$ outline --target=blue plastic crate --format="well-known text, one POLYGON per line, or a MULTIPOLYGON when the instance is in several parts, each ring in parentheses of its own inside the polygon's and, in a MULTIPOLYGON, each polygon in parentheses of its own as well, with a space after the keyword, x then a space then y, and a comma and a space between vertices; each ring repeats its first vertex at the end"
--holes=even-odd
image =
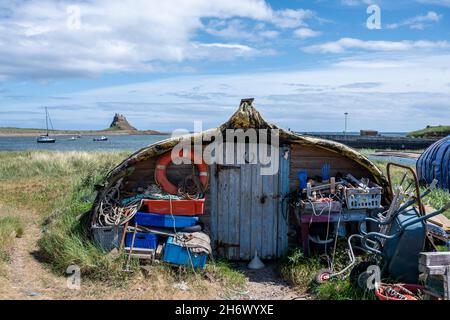
POLYGON ((190 227, 196 225, 198 221, 198 217, 184 216, 178 216, 155 214, 153 213, 137 212, 134 218, 136 224, 143 226, 155 227, 172 228, 179 228, 190 227))
POLYGON ((204 269, 206 264, 207 254, 199 254, 188 252, 188 249, 181 246, 177 244, 173 243, 173 237, 169 237, 165 245, 164 250, 163 261, 173 264, 178 265, 183 265, 189 267, 193 267, 197 269, 204 269))
MULTIPOLYGON (((156 249, 158 245, 158 236, 154 234, 148 233, 136 233, 135 239, 133 247, 135 248, 152 249, 156 249)), ((126 234, 125 239, 125 246, 131 248, 132 241, 133 237, 133 233, 130 232, 126 234)))

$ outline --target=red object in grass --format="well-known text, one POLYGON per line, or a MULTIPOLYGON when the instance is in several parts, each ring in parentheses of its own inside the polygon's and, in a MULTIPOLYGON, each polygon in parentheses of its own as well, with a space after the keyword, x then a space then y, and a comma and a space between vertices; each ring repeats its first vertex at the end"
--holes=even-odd
POLYGON ((181 216, 193 216, 202 215, 204 212, 204 207, 205 199, 199 199, 197 200, 143 200, 143 204, 147 209, 149 213, 161 214, 165 214, 167 215, 171 214, 181 216))
POLYGON ((398 285, 381 285, 376 291, 375 289, 375 294, 378 298, 380 300, 393 300, 397 301, 402 299, 390 296, 389 297, 385 291, 387 287, 390 287, 400 294, 404 296, 405 296, 406 300, 418 300, 417 298, 410 295, 401 288, 404 288, 414 294, 417 294, 420 290, 423 294, 425 287, 420 285, 412 284, 400 284, 398 285))

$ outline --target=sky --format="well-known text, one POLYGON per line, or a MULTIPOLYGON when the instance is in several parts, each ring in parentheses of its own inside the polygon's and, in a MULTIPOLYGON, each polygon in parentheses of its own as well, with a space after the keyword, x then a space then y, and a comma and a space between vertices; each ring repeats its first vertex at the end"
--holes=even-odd
POLYGON ((348 130, 372 129, 387 132, 405 132, 431 125, 450 124, 450 0, 335 0, 282 0, 278 1, 248 0, 157 0, 0 0, 0 127, 42 128, 45 124, 44 107, 48 107, 55 129, 102 129, 108 127, 115 113, 123 113, 136 128, 169 131, 180 128, 192 130, 194 121, 203 121, 203 129, 217 126, 226 121, 238 107, 241 98, 255 97, 255 106, 269 122, 297 131, 342 131, 344 127, 344 113, 349 112, 348 130))

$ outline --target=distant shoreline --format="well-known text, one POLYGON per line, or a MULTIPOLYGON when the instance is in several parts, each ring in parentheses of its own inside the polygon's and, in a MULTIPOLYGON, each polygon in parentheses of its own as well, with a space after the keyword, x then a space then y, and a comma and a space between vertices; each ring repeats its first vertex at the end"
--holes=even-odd
MULTIPOLYGON (((84 136, 107 136, 130 135, 169 135, 169 133, 155 131, 153 130, 140 130, 136 131, 120 130, 61 130, 51 130, 49 133, 50 136, 75 136, 79 135, 84 136)), ((37 137, 41 135, 45 134, 45 130, 35 129, 8 128, 0 128, 0 137, 37 137)))

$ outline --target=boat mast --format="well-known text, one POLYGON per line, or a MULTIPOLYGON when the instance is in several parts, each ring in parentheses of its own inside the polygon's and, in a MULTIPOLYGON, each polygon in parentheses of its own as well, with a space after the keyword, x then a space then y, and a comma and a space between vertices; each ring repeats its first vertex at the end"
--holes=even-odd
POLYGON ((47 107, 45 107, 46 115, 46 136, 49 136, 48 123, 48 112, 47 107))

